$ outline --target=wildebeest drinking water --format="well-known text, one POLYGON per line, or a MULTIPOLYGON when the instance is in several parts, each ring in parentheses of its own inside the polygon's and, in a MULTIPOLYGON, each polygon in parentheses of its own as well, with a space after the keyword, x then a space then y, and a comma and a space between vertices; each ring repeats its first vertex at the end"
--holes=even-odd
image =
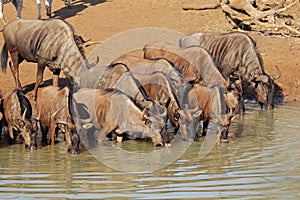
POLYGON ((1 56, 1 61, 2 71, 6 71, 8 56, 8 52, 9 50, 13 65, 11 66, 11 70, 14 77, 17 89, 22 87, 19 78, 19 64, 24 60, 38 64, 36 83, 34 90, 34 97, 36 98, 38 86, 43 79, 43 73, 46 66, 51 70, 54 76, 53 85, 58 87, 58 77, 61 70, 63 71, 66 76, 76 83, 78 83, 79 76, 78 75, 89 67, 88 61, 87 60, 78 35, 74 34, 74 30, 72 26, 63 20, 57 19, 40 20, 32 19, 19 19, 11 22, 6 25, 3 30, 3 34, 5 42, 2 49, 1 56))
POLYGON ((280 72, 277 66, 278 75, 273 78, 265 72, 262 58, 257 50, 255 41, 249 36, 243 33, 227 33, 223 34, 211 33, 204 33, 196 32, 182 37, 179 42, 181 47, 188 47, 196 45, 200 45, 209 51, 214 59, 221 67, 223 72, 227 77, 232 76, 240 78, 251 86, 256 92, 258 102, 267 109, 271 109, 274 108, 274 99, 275 85, 274 81, 280 77, 280 72))

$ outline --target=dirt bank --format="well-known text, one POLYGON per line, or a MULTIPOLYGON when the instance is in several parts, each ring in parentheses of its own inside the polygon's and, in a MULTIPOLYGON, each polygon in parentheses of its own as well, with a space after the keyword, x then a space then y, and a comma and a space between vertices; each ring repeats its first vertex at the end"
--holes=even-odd
MULTIPOLYGON (((115 34, 136 28, 147 27, 162 27, 178 31, 184 34, 199 31, 227 32, 232 31, 231 26, 227 23, 223 13, 220 9, 200 11, 185 11, 181 9, 181 1, 177 0, 145 0, 141 1, 137 0, 113 0, 109 1, 99 0, 94 0, 72 1, 72 9, 67 9, 62 0, 53 1, 53 11, 54 17, 62 18, 71 23, 75 28, 76 32, 83 36, 83 38, 101 42, 106 39, 115 34)), ((262 54, 265 65, 265 69, 267 73, 276 75, 275 64, 280 67, 282 74, 281 78, 276 83, 282 88, 285 101, 291 101, 300 97, 300 74, 299 65, 300 39, 288 38, 268 37, 253 33, 251 35, 257 43, 258 50, 262 54)), ((21 66, 20 78, 23 85, 35 82, 36 65, 24 62, 21 66)), ((6 74, 0 73, 0 88, 4 93, 14 88, 14 83, 9 69, 6 74)), ((37 9, 35 4, 31 1, 24 1, 24 6, 22 14, 22 18, 36 18, 37 14, 37 9)), ((4 8, 7 21, 13 20, 16 16, 16 12, 11 4, 6 4, 4 8)), ((300 6, 298 5, 289 11, 296 16, 300 16, 300 6)), ((51 78, 50 73, 46 69, 45 79, 51 78)), ((86 47, 86 52, 89 53, 95 46, 86 47)), ((0 47, 3 43, 2 34, 0 34, 0 47)), ((42 13, 43 18, 47 18, 43 8, 42 13)), ((0 24, 0 30, 4 26, 0 24)), ((44 5, 42 1, 42 9, 44 5)))

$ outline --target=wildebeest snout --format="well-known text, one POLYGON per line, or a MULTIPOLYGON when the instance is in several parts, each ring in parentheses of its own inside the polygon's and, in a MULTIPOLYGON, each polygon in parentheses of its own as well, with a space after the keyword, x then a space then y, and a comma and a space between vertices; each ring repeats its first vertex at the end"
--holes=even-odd
POLYGON ((80 142, 80 138, 78 134, 77 133, 73 133, 71 137, 71 145, 68 149, 68 152, 72 154, 79 154, 80 152, 80 147, 79 149, 80 142))

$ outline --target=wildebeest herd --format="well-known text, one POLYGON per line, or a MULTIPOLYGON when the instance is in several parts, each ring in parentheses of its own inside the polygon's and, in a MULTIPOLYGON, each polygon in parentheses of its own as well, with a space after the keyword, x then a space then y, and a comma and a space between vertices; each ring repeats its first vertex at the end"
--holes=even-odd
POLYGON ((106 137, 121 143, 123 138, 134 139, 149 139, 155 145, 170 147, 170 141, 174 134, 180 135, 183 140, 192 141, 205 136, 210 122, 216 123, 219 134, 219 142, 228 142, 228 132, 231 122, 245 112, 242 82, 246 83, 254 89, 258 101, 262 108, 273 109, 274 105, 275 80, 281 76, 278 68, 278 75, 274 78, 265 73, 262 59, 256 48, 255 42, 245 33, 194 33, 180 38, 178 47, 163 41, 155 41, 145 44, 142 57, 126 54, 112 61, 109 66, 98 66, 98 60, 91 64, 87 60, 82 43, 84 42, 80 36, 75 34, 72 26, 63 20, 57 19, 38 20, 30 19, 17 19, 7 24, 3 30, 4 43, 1 53, 1 66, 4 73, 8 63, 12 72, 16 85, 16 89, 4 95, 1 102, 2 125, 7 126, 10 138, 19 142, 23 141, 26 147, 37 149, 37 136, 41 133, 41 143, 54 145, 59 133, 63 133, 70 153, 80 153, 80 141, 88 145, 87 137, 100 144, 106 137), (33 92, 33 98, 29 97, 22 89, 19 77, 19 65, 23 60, 36 63, 38 67, 36 82, 33 92), (43 72, 47 66, 53 73, 53 86, 39 87, 43 79, 43 72), (68 79, 68 85, 64 87, 59 87, 58 77, 61 70, 68 79), (203 121, 202 130, 198 130, 200 121, 203 121), (173 132, 168 131, 171 123, 173 132))

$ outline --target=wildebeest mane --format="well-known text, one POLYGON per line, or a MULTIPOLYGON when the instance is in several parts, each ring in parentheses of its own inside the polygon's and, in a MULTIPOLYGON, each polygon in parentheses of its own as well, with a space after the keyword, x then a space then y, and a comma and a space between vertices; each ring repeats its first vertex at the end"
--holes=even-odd
MULTIPOLYGON (((153 102, 152 99, 149 98, 146 93, 143 87, 139 81, 135 78, 131 71, 129 71, 128 74, 136 84, 139 90, 142 94, 145 99, 145 100, 153 102)), ((133 100, 136 104, 136 100, 133 99, 133 100)), ((141 106, 137 106, 140 108, 141 108, 141 106)))
POLYGON ((133 98, 132 100, 132 97, 120 90, 116 88, 105 88, 104 91, 105 93, 103 94, 110 94, 108 93, 115 94, 120 94, 125 96, 131 100, 135 106, 137 106, 140 110, 144 109, 138 104, 137 103, 133 98))
MULTIPOLYGON (((153 72, 153 74, 163 74, 164 76, 165 77, 166 77, 168 84, 169 88, 171 89, 171 93, 172 93, 175 100, 178 106, 180 107, 180 103, 179 102, 177 94, 176 96, 176 92, 175 90, 170 83, 168 79, 168 78, 164 72, 163 72, 155 71, 157 72, 153 72)), ((169 99, 166 105, 169 105, 171 99, 169 97, 169 99)))
MULTIPOLYGON (((73 33, 73 37, 76 45, 79 51, 84 58, 85 60, 86 58, 85 51, 82 44, 86 42, 85 41, 81 36, 82 35, 75 34, 75 30, 73 26, 69 23, 66 21, 62 19, 62 21, 68 25, 71 29, 73 33)), ((51 18, 47 19, 45 20, 51 20, 51 18)))
POLYGON ((32 114, 32 107, 29 100, 26 97, 22 92, 20 89, 15 89, 13 93, 16 92, 16 93, 18 100, 19 104, 20 102, 21 113, 20 113, 22 116, 24 112, 27 108, 26 114, 26 118, 31 118, 32 114))
MULTIPOLYGON (((127 66, 126 64, 122 63, 112 63, 114 64, 110 64, 104 72, 102 76, 102 77, 106 77, 110 72, 113 68, 119 65, 121 65, 125 68, 127 73, 133 81, 134 81, 137 86, 139 90, 147 101, 152 101, 146 94, 146 93, 141 84, 134 76, 130 70, 127 66)), ((135 100, 134 100, 132 101, 137 101, 135 100)))
MULTIPOLYGON (((178 72, 178 73, 182 79, 183 77, 184 79, 184 76, 181 69, 174 67, 174 64, 165 58, 161 57, 163 58, 151 58, 151 60, 157 61, 161 60, 165 60, 166 61, 172 65, 174 71, 178 72)), ((144 48, 145 50, 145 47, 144 48)))

